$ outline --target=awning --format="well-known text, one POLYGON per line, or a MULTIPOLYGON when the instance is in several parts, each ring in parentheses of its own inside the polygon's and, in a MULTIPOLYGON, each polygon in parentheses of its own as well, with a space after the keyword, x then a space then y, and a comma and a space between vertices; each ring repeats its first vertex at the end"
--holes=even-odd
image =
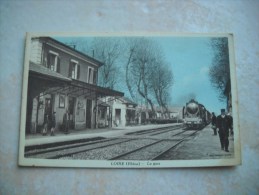
POLYGON ((29 69, 30 73, 33 73, 39 77, 44 77, 44 79, 48 79, 47 78, 55 80, 60 80, 69 82, 73 81, 69 78, 64 76, 63 75, 51 70, 51 69, 48 68, 42 65, 31 62, 30 61, 29 69))
POLYGON ((124 93, 114 90, 87 83, 77 80, 68 78, 56 72, 49 69, 42 65, 40 65, 30 62, 29 73, 29 89, 34 91, 32 96, 42 96, 47 94, 56 93, 78 97, 85 97, 89 99, 96 99, 101 97, 110 96, 120 97, 124 96, 124 93))

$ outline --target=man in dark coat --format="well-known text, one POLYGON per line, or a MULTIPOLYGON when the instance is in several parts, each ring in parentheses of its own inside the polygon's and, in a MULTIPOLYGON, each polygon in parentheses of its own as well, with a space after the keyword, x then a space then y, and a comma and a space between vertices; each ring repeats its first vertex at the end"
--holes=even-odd
POLYGON ((216 127, 217 129, 216 125, 218 125, 216 123, 217 119, 213 111, 212 114, 212 119, 211 120, 212 128, 214 132, 213 136, 214 135, 217 135, 216 127))
POLYGON ((229 126, 229 120, 225 113, 225 109, 221 109, 221 116, 220 114, 217 118, 217 127, 219 135, 221 145, 221 149, 227 151, 225 152, 229 152, 228 148, 229 144, 229 139, 228 141, 229 133, 230 124, 229 126))
POLYGON ((53 112, 52 116, 51 125, 51 136, 55 136, 54 135, 56 124, 56 112, 53 112))
POLYGON ((48 131, 50 127, 50 119, 49 114, 45 114, 44 119, 44 121, 42 133, 43 136, 47 135, 48 131))

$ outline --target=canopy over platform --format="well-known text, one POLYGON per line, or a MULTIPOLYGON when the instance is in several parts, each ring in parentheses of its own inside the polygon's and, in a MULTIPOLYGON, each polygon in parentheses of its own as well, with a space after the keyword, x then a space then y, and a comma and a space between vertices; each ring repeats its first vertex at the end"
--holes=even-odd
POLYGON ((31 92, 30 94, 32 97, 43 96, 47 94, 56 93, 78 97, 85 97, 89 99, 94 99, 107 96, 121 97, 124 96, 124 93, 106 88, 87 83, 77 80, 66 77, 41 65, 30 62, 29 73, 29 77, 28 88, 31 92))

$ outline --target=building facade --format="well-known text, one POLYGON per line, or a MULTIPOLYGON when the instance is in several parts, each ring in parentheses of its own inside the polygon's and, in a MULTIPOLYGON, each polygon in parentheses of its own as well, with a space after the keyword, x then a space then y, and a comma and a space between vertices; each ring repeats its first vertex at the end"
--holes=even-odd
POLYGON ((136 103, 125 97, 120 97, 116 98, 112 97, 108 97, 108 98, 103 99, 103 103, 100 104, 99 109, 99 123, 102 127, 105 123, 107 127, 108 122, 106 121, 110 121, 111 126, 114 127, 124 127, 126 126, 138 124, 137 113, 136 109, 137 105, 136 103))
POLYGON ((27 109, 26 133, 33 133, 40 132, 44 124, 50 119, 51 119, 54 112, 56 113, 56 129, 60 130, 64 129, 64 116, 67 111, 69 115, 69 129, 75 130, 89 128, 94 128, 98 127, 97 123, 98 117, 98 99, 107 96, 123 96, 123 93, 97 86, 98 76, 98 70, 103 64, 103 63, 72 48, 49 37, 37 37, 31 39, 29 73, 28 86, 27 109))

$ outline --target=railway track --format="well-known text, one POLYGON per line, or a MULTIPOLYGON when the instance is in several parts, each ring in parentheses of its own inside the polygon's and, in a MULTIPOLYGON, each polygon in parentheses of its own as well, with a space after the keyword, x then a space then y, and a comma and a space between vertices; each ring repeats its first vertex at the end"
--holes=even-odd
POLYGON ((156 135, 164 132, 173 131, 171 130, 181 129, 182 127, 182 125, 174 125, 176 126, 171 127, 173 126, 168 127, 158 128, 145 130, 134 132, 128 133, 124 135, 156 135))
POLYGON ((30 151, 25 153, 25 157, 28 157, 33 156, 34 158, 38 158, 55 159, 60 158, 64 156, 68 156, 74 154, 87 151, 92 149, 105 147, 123 142, 130 141, 130 139, 120 139, 112 138, 110 139, 106 139, 104 140, 91 142, 76 144, 62 146, 54 147, 47 149, 42 149, 34 151, 30 151))
POLYGON ((160 140, 155 139, 141 138, 142 137, 137 138, 133 138, 129 141, 127 143, 123 142, 116 144, 112 146, 108 146, 105 148, 96 148, 93 150, 81 153, 74 154, 69 157, 65 157, 65 159, 88 159, 117 160, 154 160, 159 159, 161 155, 170 150, 176 147, 185 140, 194 135, 198 131, 189 132, 185 130, 167 139, 158 139, 160 140), (172 137, 178 137, 177 139, 172 139, 172 137), (137 141, 137 145, 132 144, 137 141))
POLYGON ((185 140, 196 133, 197 131, 180 130, 180 126, 175 127, 168 127, 164 128, 147 130, 139 132, 135 132, 129 133, 122 137, 112 138, 83 143, 77 143, 61 146, 53 147, 45 149, 38 149, 30 151, 25 152, 25 157, 35 158, 52 159, 93 159, 100 160, 98 159, 107 160, 127 160, 154 160, 159 159, 168 151, 176 147, 185 140), (157 137, 159 135, 165 135, 165 138, 161 138, 157 137))
POLYGON ((184 141, 189 137, 192 136, 198 132, 196 131, 191 133, 187 135, 184 135, 185 131, 182 132, 175 135, 177 135, 177 136, 183 133, 184 137, 176 141, 174 140, 159 140, 155 142, 141 147, 131 151, 121 154, 110 159, 108 160, 157 160, 159 159, 166 153, 170 150, 176 147, 184 141))

